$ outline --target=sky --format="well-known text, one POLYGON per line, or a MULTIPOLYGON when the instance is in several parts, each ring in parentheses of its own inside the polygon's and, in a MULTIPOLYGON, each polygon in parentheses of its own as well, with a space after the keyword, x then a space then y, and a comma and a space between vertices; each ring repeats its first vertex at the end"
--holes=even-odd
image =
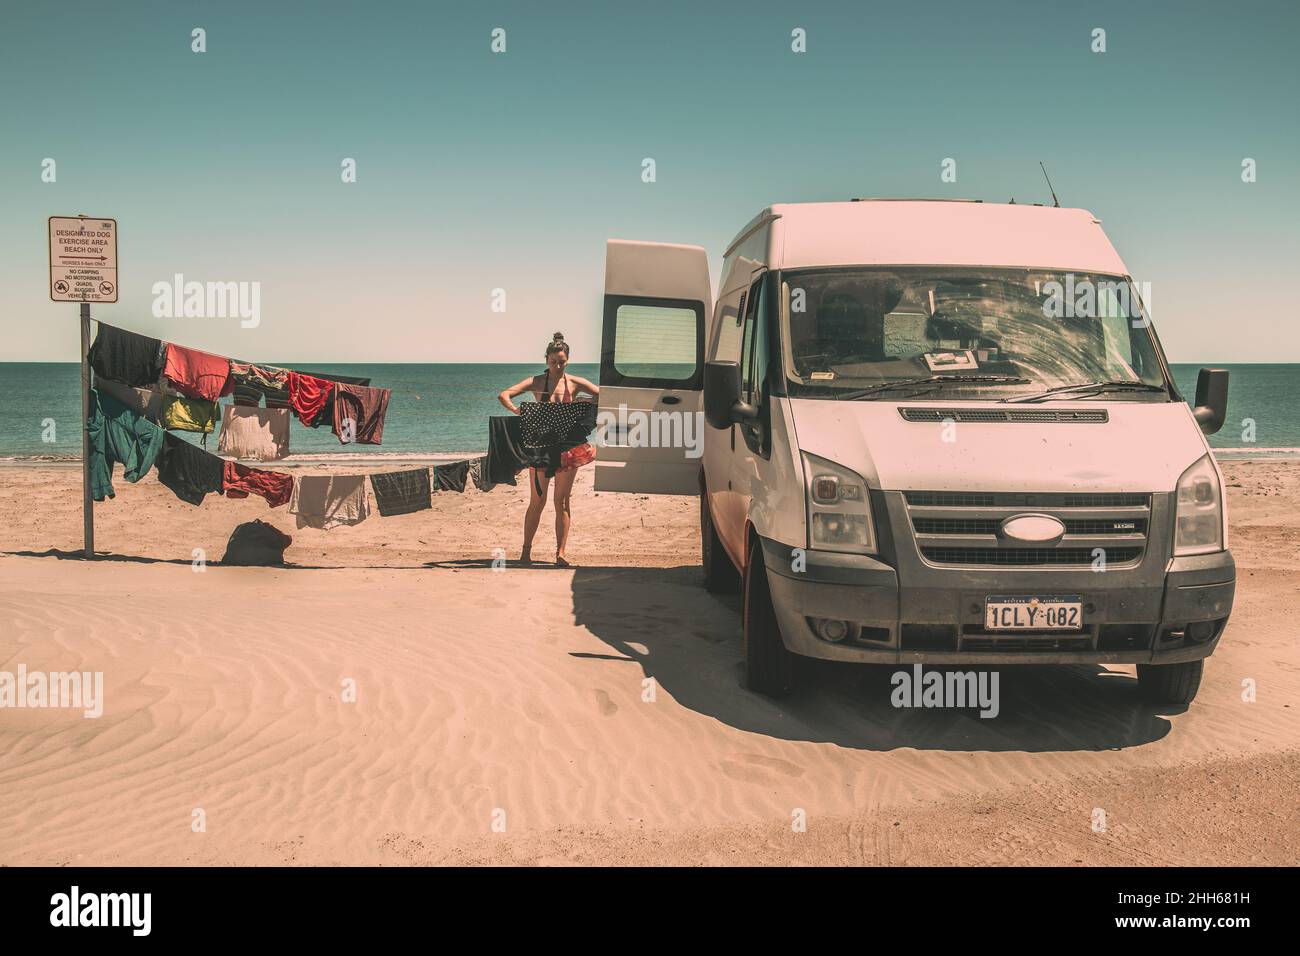
POLYGON ((1092 210, 1138 281, 1150 284, 1154 322, 1171 362, 1300 362, 1300 323, 1290 294, 1259 296, 1300 264, 1300 126, 1295 119, 1300 77, 1294 45, 1300 10, 1295 2, 867 3, 861 2, 429 3, 80 2, 6 4, 0 36, 0 361, 76 361, 78 306, 48 300, 47 216, 84 214, 118 219, 120 302, 92 307, 97 318, 173 341, 247 359, 331 362, 533 362, 556 330, 564 331, 577 362, 598 361, 605 239, 644 239, 704 245, 716 285, 723 250, 741 226, 768 204, 872 196, 1051 201, 1037 163, 1044 161, 1062 204, 1092 210), (236 318, 155 318, 153 285, 180 274, 189 282, 259 282, 260 324, 248 329, 236 318), (940 181, 943 159, 956 160, 957 182, 940 181), (1242 182, 1242 159, 1255 159, 1257 181, 1242 182), (356 160, 356 182, 342 182, 343 159, 356 160), (806 31, 806 53, 791 51, 794 29, 806 31), (206 31, 206 53, 192 51, 194 28, 206 31), (505 53, 490 50, 495 28, 505 29, 505 53), (655 160, 655 182, 642 182, 643 159, 655 160), (1105 29, 1105 53, 1092 52, 1095 28, 1105 29), (55 160, 55 182, 42 182, 43 160, 55 160))

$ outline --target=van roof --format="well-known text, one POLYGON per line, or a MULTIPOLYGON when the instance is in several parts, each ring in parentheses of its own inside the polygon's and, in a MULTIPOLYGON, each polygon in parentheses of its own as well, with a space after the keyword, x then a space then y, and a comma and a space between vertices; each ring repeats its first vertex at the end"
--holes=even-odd
POLYGON ((1100 226, 1100 221, 1085 209, 947 200, 873 200, 778 204, 766 208, 737 235, 739 241, 766 222, 772 223, 768 266, 783 269, 855 265, 932 265, 1020 267, 1127 275, 1128 270, 1100 226))

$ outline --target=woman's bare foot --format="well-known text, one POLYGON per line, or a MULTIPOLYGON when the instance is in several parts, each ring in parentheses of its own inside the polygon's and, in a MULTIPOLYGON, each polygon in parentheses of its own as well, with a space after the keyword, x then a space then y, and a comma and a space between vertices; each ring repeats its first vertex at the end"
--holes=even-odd
POLYGON ((558 567, 571 567, 571 564, 563 555, 557 554, 555 560, 555 565, 558 567))
POLYGON ((523 548, 519 558, 519 564, 528 565, 532 563, 531 554, 531 548, 523 548))

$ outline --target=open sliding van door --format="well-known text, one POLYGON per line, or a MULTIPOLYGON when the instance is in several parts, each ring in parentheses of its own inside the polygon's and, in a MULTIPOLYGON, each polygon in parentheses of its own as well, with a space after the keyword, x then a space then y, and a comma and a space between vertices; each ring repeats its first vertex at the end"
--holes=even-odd
POLYGON ((707 254, 703 247, 663 243, 608 240, 607 249, 600 376, 600 418, 595 478, 596 491, 698 495, 703 437, 702 389, 706 327, 711 298, 707 254))

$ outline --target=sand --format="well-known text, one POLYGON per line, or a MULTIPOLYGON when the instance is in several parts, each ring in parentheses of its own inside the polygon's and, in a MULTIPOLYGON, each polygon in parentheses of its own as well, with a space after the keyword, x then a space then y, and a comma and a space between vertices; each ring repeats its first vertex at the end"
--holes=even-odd
MULTIPOLYGON (((526 488, 438 495, 434 510, 327 532, 293 528, 292 517, 256 498, 188 507, 150 477, 96 508, 98 560, 80 560, 80 469, 44 465, 0 470, 0 669, 103 671, 106 704, 99 720, 68 710, 0 709, 0 864, 82 864, 1288 864, 1300 863, 1300 515, 1300 463, 1225 462, 1239 581, 1236 612, 1190 709, 1153 707, 1138 700, 1132 667, 1003 667, 1001 715, 988 721, 970 712, 892 709, 887 668, 811 665, 797 697, 778 704, 743 688, 737 600, 710 596, 699 586, 696 500, 594 493, 586 469, 574 493, 573 568, 492 566, 495 548, 516 556, 526 488), (294 535, 289 569, 195 567, 195 548, 216 562, 234 525, 259 516, 294 535), (1257 700, 1242 700, 1244 679, 1256 681, 1257 700)), ((553 540, 547 512, 535 554, 548 558, 553 540)))

